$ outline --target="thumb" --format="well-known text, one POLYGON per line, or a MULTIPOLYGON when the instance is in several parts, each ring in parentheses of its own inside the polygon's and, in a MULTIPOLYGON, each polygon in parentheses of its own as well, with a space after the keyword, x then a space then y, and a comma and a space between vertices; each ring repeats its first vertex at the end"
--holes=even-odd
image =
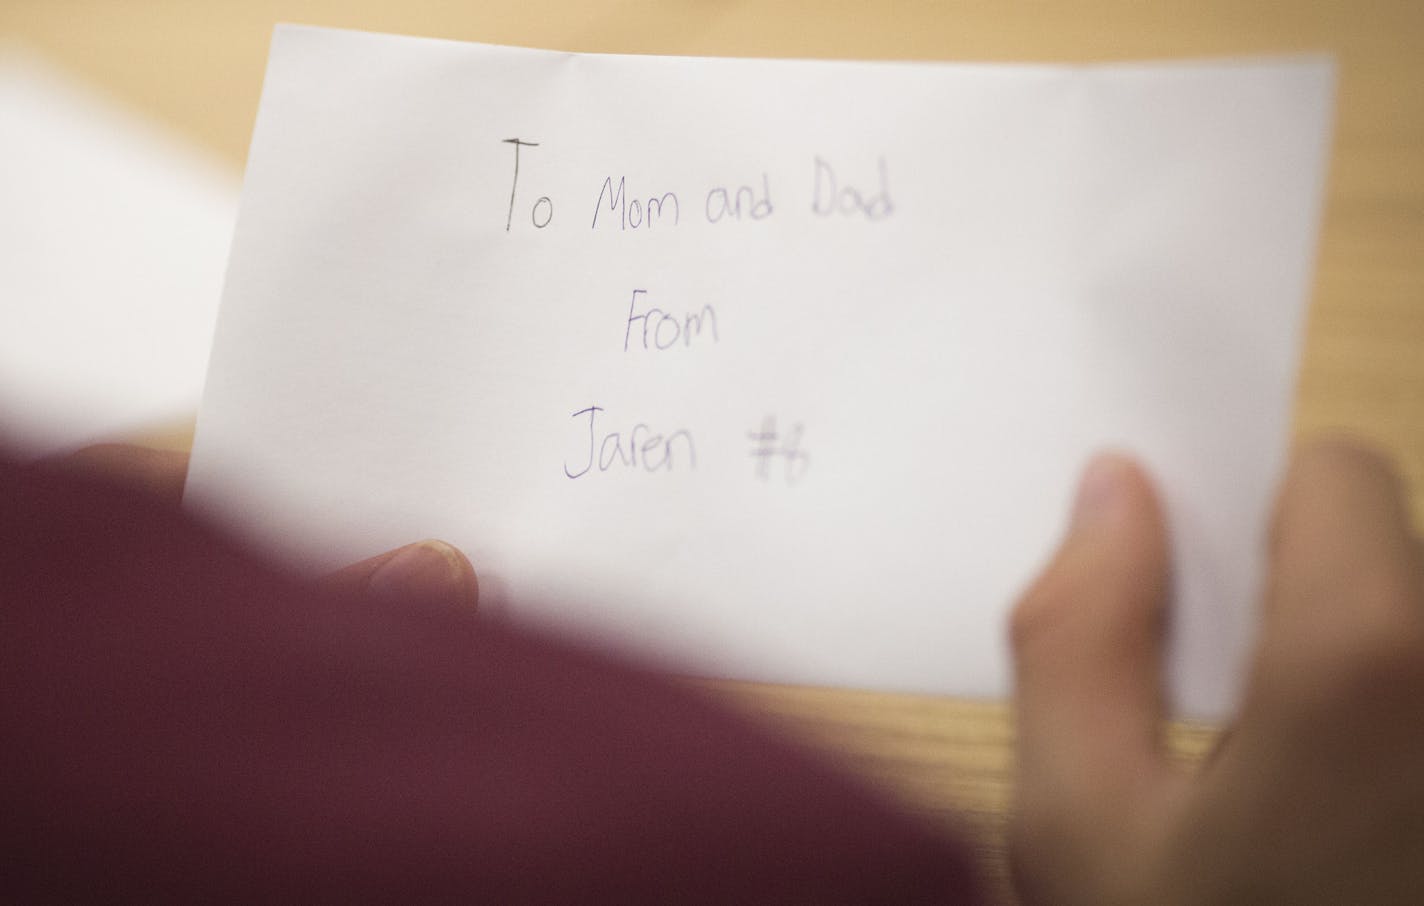
POLYGON ((478 599, 478 585, 475 572, 466 557, 455 547, 440 540, 426 540, 395 549, 349 566, 320 579, 319 586, 327 591, 353 597, 363 597, 386 603, 405 604, 416 603, 474 610, 478 599))
POLYGON ((1067 810, 1083 817, 1129 798, 1166 767, 1158 734, 1163 711, 1161 665, 1162 628, 1168 584, 1168 556, 1162 515, 1147 475, 1132 460, 1117 454, 1099 454, 1083 474, 1066 537, 1051 562, 1017 605, 1010 624, 1015 667, 1020 815, 1030 822, 1036 809, 1050 816, 1067 810))

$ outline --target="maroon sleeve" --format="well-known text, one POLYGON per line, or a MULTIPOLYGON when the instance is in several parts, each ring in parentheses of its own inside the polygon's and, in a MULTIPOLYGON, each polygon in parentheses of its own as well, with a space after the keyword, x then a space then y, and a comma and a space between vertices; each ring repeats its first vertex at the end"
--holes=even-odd
POLYGON ((520 903, 978 902, 969 857, 961 849, 809 756, 677 684, 612 658, 450 610, 336 598, 307 589, 203 525, 126 489, 15 467, 0 460, 0 855, 0 897, 7 901, 174 900, 379 900, 520 903))

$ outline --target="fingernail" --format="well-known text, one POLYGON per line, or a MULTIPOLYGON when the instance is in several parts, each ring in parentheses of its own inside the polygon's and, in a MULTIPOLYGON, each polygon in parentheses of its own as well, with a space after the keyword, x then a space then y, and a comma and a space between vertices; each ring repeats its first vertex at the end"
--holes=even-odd
POLYGON ((368 591, 376 598, 393 602, 416 600, 449 602, 453 607, 474 605, 473 575, 463 555, 449 544, 436 540, 426 540, 401 549, 374 572, 368 581, 368 591))
POLYGON ((1099 453, 1092 459, 1081 477, 1071 515, 1070 528, 1075 531, 1098 524, 1111 515, 1124 497, 1123 491, 1130 466, 1128 460, 1121 455, 1110 453, 1099 453))

